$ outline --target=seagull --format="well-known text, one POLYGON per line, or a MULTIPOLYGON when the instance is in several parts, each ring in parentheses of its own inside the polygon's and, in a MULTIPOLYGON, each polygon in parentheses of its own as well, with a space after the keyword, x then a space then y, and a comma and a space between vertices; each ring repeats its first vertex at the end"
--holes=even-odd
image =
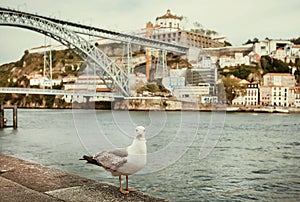
POLYGON ((103 151, 99 153, 94 156, 90 156, 84 155, 81 160, 85 160, 89 163, 97 165, 102 167, 106 170, 110 172, 114 176, 119 176, 120 190, 121 194, 127 194, 131 191, 136 191, 128 187, 128 176, 133 174, 137 172, 143 168, 146 164, 147 153, 147 149, 145 135, 145 128, 142 126, 137 126, 135 132, 136 130, 136 136, 133 141, 131 145, 125 148, 112 150, 113 151, 103 151), (122 187, 122 175, 126 177, 126 188, 125 191, 122 187))

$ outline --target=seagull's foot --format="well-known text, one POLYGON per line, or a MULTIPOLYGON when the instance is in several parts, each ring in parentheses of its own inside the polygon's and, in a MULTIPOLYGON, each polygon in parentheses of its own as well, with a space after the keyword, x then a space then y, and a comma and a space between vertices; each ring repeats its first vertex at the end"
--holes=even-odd
POLYGON ((121 189, 120 190, 121 193, 126 195, 130 193, 128 192, 130 191, 121 189))
POLYGON ((137 189, 127 188, 126 190, 130 192, 134 192, 139 191, 137 189))

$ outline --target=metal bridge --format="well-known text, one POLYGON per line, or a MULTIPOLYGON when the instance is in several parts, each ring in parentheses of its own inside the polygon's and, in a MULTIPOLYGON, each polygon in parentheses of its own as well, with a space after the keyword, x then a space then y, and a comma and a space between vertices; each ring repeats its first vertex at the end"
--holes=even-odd
POLYGON ((27 29, 41 33, 57 41, 71 49, 85 61, 89 63, 91 68, 94 68, 95 72, 102 78, 104 82, 108 80, 112 81, 106 84, 109 88, 118 90, 119 93, 126 97, 130 96, 129 78, 126 70, 116 64, 113 59, 110 58, 102 51, 93 44, 84 39, 81 35, 89 35, 123 42, 132 44, 136 44, 157 49, 184 54, 188 51, 187 47, 165 42, 154 40, 147 38, 107 30, 75 23, 38 15, 0 7, 0 25, 5 26, 13 26, 27 29))
POLYGON ((7 87, 0 87, 0 93, 8 93, 25 94, 52 95, 72 96, 77 96, 92 97, 96 97, 102 101, 110 101, 108 102, 114 101, 115 96, 116 97, 113 93, 101 92, 81 91, 60 90, 48 89, 28 88, 23 88, 7 87))

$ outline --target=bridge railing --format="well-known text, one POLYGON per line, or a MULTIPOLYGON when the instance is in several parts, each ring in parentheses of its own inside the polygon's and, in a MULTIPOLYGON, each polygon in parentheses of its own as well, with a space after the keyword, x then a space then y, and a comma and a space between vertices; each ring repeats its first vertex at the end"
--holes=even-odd
POLYGON ((64 90, 48 89, 28 88, 24 88, 6 87, 0 87, 0 93, 7 93, 26 94, 34 94, 53 95, 68 95, 68 96, 72 95, 77 96, 77 95, 84 96, 88 96, 92 97, 95 96, 100 97, 106 100, 114 100, 114 94, 109 92, 105 92, 87 91, 77 91, 71 90, 73 91, 68 90, 64 90))

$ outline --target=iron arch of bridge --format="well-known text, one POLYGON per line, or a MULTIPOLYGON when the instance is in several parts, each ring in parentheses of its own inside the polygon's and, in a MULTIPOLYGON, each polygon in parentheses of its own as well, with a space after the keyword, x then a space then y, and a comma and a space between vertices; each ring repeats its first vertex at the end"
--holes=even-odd
POLYGON ((11 26, 28 29, 45 35, 52 38, 57 41, 71 49, 77 54, 85 61, 86 61, 90 64, 96 64, 94 65, 90 65, 105 82, 109 80, 113 82, 113 86, 111 83, 107 83, 107 85, 112 87, 116 87, 121 94, 126 97, 130 95, 129 83, 129 79, 127 73, 102 51, 94 45, 83 38, 70 29, 62 24, 56 23, 41 17, 35 15, 31 15, 27 13, 16 12, 9 10, 3 9, 5 10, 0 10, 0 26, 11 26))

